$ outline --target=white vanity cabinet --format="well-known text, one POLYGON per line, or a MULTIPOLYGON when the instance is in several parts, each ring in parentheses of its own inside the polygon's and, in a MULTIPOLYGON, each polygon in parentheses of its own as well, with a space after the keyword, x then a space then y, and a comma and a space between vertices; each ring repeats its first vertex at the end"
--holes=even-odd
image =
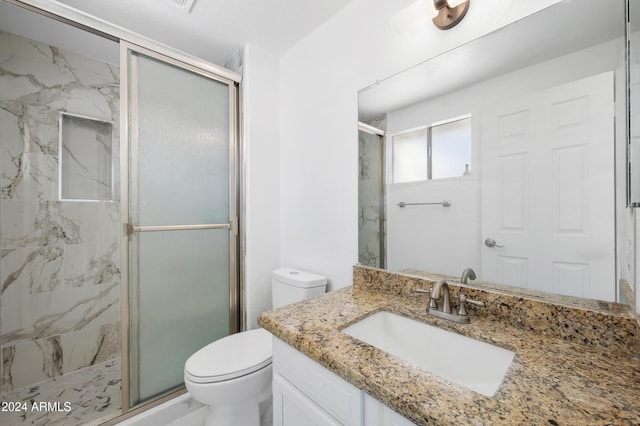
POLYGON ((415 426, 415 424, 383 404, 374 398, 364 393, 363 392, 364 397, 363 402, 364 406, 363 408, 364 412, 363 416, 364 418, 364 426, 415 426))
POLYGON ((273 390, 274 426, 324 425, 348 425, 357 426, 362 425, 362 392, 357 388, 277 338, 273 340, 273 390))
POLYGON ((366 426, 409 426, 414 424, 409 421, 359 389, 277 338, 274 338, 273 349, 273 409, 275 426, 325 425, 366 426))

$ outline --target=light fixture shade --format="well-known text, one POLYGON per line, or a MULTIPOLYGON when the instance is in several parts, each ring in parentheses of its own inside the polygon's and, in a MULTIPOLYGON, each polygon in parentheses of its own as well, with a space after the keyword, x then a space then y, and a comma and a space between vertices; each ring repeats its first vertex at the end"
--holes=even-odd
POLYGON ((461 3, 459 0, 456 0, 457 5, 453 6, 449 4, 448 0, 433 0, 434 7, 438 13, 433 19, 434 24, 441 30, 446 30, 451 28, 458 24, 465 16, 468 10, 471 0, 467 0, 461 3))
POLYGON ((467 0, 448 0, 449 7, 454 8, 462 4, 463 3, 467 2, 467 0))

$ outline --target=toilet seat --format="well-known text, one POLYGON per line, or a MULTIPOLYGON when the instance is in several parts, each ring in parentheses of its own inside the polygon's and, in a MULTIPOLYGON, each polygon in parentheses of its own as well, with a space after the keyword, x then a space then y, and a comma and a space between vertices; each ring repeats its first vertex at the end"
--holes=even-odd
POLYGON ((185 363, 185 379, 195 383, 212 383, 224 381, 240 377, 262 369, 272 363, 272 335, 262 328, 258 328, 224 337, 204 347, 192 355, 185 363))

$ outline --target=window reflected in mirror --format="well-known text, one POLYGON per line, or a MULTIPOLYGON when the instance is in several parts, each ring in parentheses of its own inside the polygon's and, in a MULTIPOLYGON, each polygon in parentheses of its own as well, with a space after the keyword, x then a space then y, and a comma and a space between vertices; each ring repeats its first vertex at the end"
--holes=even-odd
POLYGON ((393 183, 400 183, 427 180, 429 175, 428 164, 428 142, 427 140, 428 129, 424 128, 416 130, 409 131, 392 137, 393 150, 393 183))
POLYGON ((453 178, 470 174, 471 160, 471 117, 467 115, 435 123, 430 126, 407 131, 396 135, 392 137, 393 162, 393 183, 401 183, 437 179, 453 178))
POLYGON ((471 117, 466 117, 431 126, 430 142, 431 166, 431 179, 441 179, 461 176, 470 174, 471 159, 471 117))

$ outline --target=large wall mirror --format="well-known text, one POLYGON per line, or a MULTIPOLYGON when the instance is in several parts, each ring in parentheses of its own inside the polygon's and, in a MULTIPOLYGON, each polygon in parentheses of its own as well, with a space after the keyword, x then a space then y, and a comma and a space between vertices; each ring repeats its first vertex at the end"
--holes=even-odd
POLYGON ((636 254, 633 176, 629 158, 638 150, 629 131, 629 87, 633 88, 635 67, 627 61, 626 45, 628 37, 627 1, 567 0, 359 91, 359 263, 392 271, 446 277, 460 281, 464 269, 472 268, 468 283, 578 304, 587 299, 625 304, 633 300, 636 254))

